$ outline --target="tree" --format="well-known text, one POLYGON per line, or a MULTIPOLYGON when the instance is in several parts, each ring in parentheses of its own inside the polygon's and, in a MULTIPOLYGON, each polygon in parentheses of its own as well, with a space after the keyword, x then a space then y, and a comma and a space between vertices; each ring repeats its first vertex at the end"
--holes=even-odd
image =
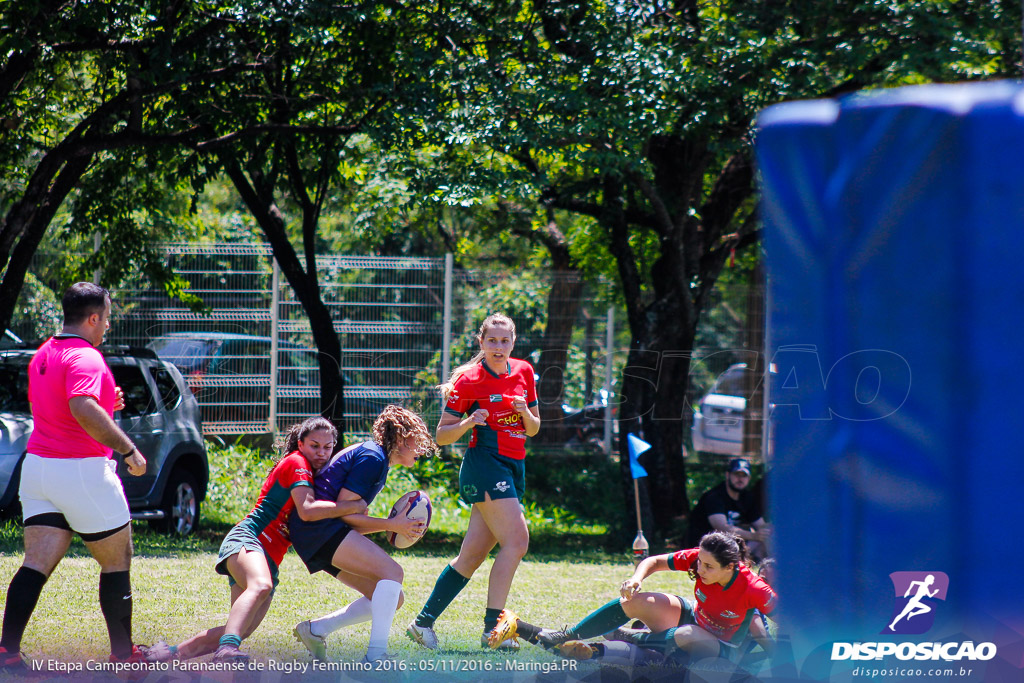
POLYGON ((201 133, 181 167, 197 189, 222 172, 230 180, 266 238, 282 271, 309 319, 313 339, 319 352, 321 412, 340 425, 343 410, 342 347, 320 287, 316 258, 321 219, 331 194, 342 190, 343 168, 359 151, 350 147, 352 140, 366 138, 386 146, 388 139, 413 126, 419 109, 435 99, 436 81, 428 74, 437 50, 437 9, 428 2, 385 7, 373 1, 345 5, 314 0, 297 3, 267 2, 249 3, 246 12, 235 19, 230 36, 217 46, 208 66, 251 65, 245 77, 218 81, 211 87, 189 87, 161 104, 162 119, 194 127, 201 133))
MULTIPOLYGON (((789 99, 839 96, 865 88, 924 82, 1008 77, 1019 73, 1019 4, 969 0, 907 0, 883 3, 855 0, 827 3, 800 0, 755 3, 740 1, 605 4, 579 0, 536 0, 531 6, 510 6, 500 17, 481 9, 472 15, 483 27, 451 53, 453 95, 443 124, 457 142, 484 145, 517 167, 502 182, 530 189, 549 207, 593 218, 600 234, 586 237, 589 249, 599 243, 607 250, 623 292, 632 339, 621 387, 620 430, 639 434, 653 445, 647 462, 654 529, 665 534, 676 515, 689 511, 682 448, 688 372, 697 324, 729 254, 758 240, 752 145, 756 115, 763 106, 789 99)), ((478 182, 479 169, 464 169, 458 179, 467 186, 478 182)), ((631 502, 626 452, 622 443, 623 483, 631 502)))
POLYGON ((324 414, 337 419, 341 411, 340 344, 320 291, 315 262, 317 231, 325 200, 339 178, 347 143, 357 132, 372 133, 383 139, 395 134, 393 119, 409 127, 437 81, 429 73, 440 36, 434 23, 445 15, 429 3, 407 4, 257 1, 238 4, 176 0, 165 4, 9 2, 4 17, 13 30, 2 35, 7 58, 0 70, 0 114, 6 134, 0 152, 0 163, 9 171, 27 167, 28 173, 9 175, 0 238, 0 266, 8 265, 0 289, 0 323, 8 322, 31 256, 59 208, 74 190, 79 198, 74 215, 82 226, 120 237, 108 263, 125 264, 124 255, 148 255, 132 212, 165 199, 142 168, 167 180, 167 189, 186 179, 196 193, 220 172, 229 177, 268 240, 285 275, 308 315, 321 360, 321 403, 324 414))
POLYGON ((147 182, 133 188, 132 180, 144 177, 143 167, 173 163, 172 147, 193 139, 197 132, 193 126, 176 127, 153 119, 156 104, 190 85, 234 78, 253 67, 247 64, 207 67, 206 55, 216 36, 231 26, 231 13, 221 13, 219 3, 179 1, 147 4, 135 2, 71 3, 60 0, 9 0, 3 7, 4 30, 0 35, 0 160, 3 216, 0 225, 0 268, 5 268, 0 288, 0 326, 8 325, 31 258, 66 199, 84 191, 74 214, 78 230, 109 232, 113 243, 103 254, 118 273, 135 257, 140 257, 157 280, 170 277, 129 213, 162 203, 165 194, 147 182))

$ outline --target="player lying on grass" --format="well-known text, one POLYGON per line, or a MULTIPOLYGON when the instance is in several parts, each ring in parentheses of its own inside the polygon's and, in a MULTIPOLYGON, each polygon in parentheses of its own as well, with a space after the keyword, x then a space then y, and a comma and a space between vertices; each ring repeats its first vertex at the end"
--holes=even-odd
MULTIPOLYGON (((327 572, 364 596, 335 612, 314 620, 300 622, 295 629, 295 635, 317 659, 326 659, 326 636, 340 628, 372 619, 369 643, 364 661, 373 662, 384 658, 389 631, 396 611, 403 599, 401 587, 404 576, 402 567, 364 534, 389 530, 415 539, 423 534, 426 523, 399 515, 389 519, 370 517, 363 513, 308 521, 293 512, 289 522, 292 544, 310 573, 327 572)), ((334 455, 328 464, 317 472, 314 481, 315 497, 321 501, 337 501, 338 506, 356 501, 366 507, 384 487, 391 465, 413 466, 419 456, 432 450, 434 445, 426 425, 419 416, 402 407, 390 404, 376 419, 373 426, 373 440, 351 446, 334 455)))
MULTIPOLYGON (((527 361, 510 358, 516 337, 514 322, 503 314, 491 314, 483 322, 476 337, 481 350, 467 363, 454 370, 448 382, 440 386, 444 407, 436 432, 437 444, 444 445, 454 443, 471 430, 472 434, 460 471, 460 496, 472 509, 469 524, 458 555, 440 574, 431 593, 415 620, 406 630, 412 641, 431 649, 438 649, 438 642, 433 627, 435 621, 459 594, 496 544, 501 545, 489 573, 487 599, 483 622, 482 645, 487 647, 487 636, 505 605, 515 573, 529 546, 529 530, 520 506, 525 488, 525 441, 539 432, 540 424, 533 368, 527 361)), ((505 648, 517 648, 519 644, 512 640, 498 645, 505 648)))
POLYGON ((366 503, 361 500, 327 501, 314 499, 313 470, 326 463, 331 456, 338 433, 331 423, 322 417, 313 417, 289 429, 283 450, 286 455, 275 464, 263 485, 253 510, 227 534, 220 548, 216 572, 228 576, 232 604, 225 625, 204 630, 174 647, 161 641, 145 651, 149 662, 191 658, 214 652, 214 661, 244 661, 248 658, 239 648, 242 641, 258 627, 269 609, 278 580, 278 568, 290 544, 286 520, 293 509, 304 520, 333 518, 365 511, 366 503))
POLYGON ((702 537, 699 547, 647 558, 638 565, 633 575, 620 585, 620 596, 588 615, 576 625, 563 631, 544 629, 527 623, 506 609, 489 637, 489 644, 496 645, 509 638, 524 638, 529 642, 558 650, 560 654, 578 659, 588 659, 606 654, 605 645, 586 643, 580 641, 616 631, 615 638, 671 655, 678 651, 687 654, 690 660, 720 656, 726 657, 750 633, 764 645, 768 645, 766 633, 756 613, 771 614, 777 599, 770 586, 748 568, 745 544, 741 538, 724 532, 712 532, 702 537), (665 570, 687 571, 694 580, 694 601, 668 593, 641 592, 642 581, 655 572, 665 570), (651 632, 620 629, 632 619, 640 619, 651 632))

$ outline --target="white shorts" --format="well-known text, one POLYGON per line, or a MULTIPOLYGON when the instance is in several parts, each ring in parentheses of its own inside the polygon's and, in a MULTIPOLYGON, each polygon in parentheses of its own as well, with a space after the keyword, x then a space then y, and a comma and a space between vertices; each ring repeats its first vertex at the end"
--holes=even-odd
POLYGON ((41 457, 28 452, 23 462, 19 492, 24 520, 45 513, 62 513, 72 530, 80 534, 92 534, 116 529, 130 522, 130 514, 122 483, 116 472, 116 462, 108 458, 97 457, 62 459, 41 457))

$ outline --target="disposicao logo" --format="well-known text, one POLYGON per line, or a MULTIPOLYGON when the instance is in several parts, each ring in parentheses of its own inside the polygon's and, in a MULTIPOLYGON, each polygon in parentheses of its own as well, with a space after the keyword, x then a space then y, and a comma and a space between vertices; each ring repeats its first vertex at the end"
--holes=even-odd
MULTIPOLYGON (((937 571, 906 571, 890 573, 895 593, 895 606, 883 634, 919 635, 927 632, 934 624, 938 603, 946 599, 950 579, 945 573, 937 571)), ((983 661, 992 659, 996 654, 996 646, 989 642, 978 643, 964 642, 833 642, 831 660, 879 660, 892 655, 901 660, 983 661)))
POLYGON ((919 572, 911 571, 891 572, 890 578, 894 586, 896 598, 893 614, 888 625, 882 632, 888 634, 917 635, 925 633, 933 626, 935 618, 935 609, 937 602, 945 600, 950 580, 945 573, 937 571, 919 572))

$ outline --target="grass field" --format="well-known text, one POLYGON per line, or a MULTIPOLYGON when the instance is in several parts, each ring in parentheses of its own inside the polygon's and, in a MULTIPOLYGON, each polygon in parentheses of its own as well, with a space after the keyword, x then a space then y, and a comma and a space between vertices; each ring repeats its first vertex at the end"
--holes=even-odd
MULTIPOLYGON (((398 552, 383 544, 383 534, 372 536, 391 551, 405 570, 405 604, 398 610, 388 648, 406 670, 369 674, 373 680, 520 680, 551 667, 558 673, 566 661, 528 644, 511 659, 523 668, 511 675, 506 655, 480 649, 489 560, 435 625, 443 651, 435 654, 414 644, 403 634, 429 594, 442 567, 456 555, 471 512, 454 492, 458 464, 434 460, 420 463, 413 469, 395 468, 369 513, 386 517, 391 503, 409 489, 427 489, 435 506, 430 531, 415 548, 398 552), (415 672, 432 668, 431 675, 415 672)), ((199 534, 182 539, 152 532, 146 524, 134 523, 135 555, 132 572, 134 600, 133 628, 136 642, 147 644, 161 638, 176 644, 202 628, 223 624, 228 610, 227 581, 212 570, 223 535, 250 510, 271 463, 263 454, 243 446, 210 448, 210 485, 199 534)), ((533 624, 558 627, 575 622, 616 595, 617 586, 633 570, 627 546, 612 555, 608 524, 563 509, 570 499, 581 512, 588 502, 573 487, 610 473, 589 471, 586 464, 562 470, 550 466, 542 482, 554 487, 539 501, 528 493, 524 511, 531 530, 531 548, 513 583, 508 605, 533 624)), ((23 649, 29 659, 69 662, 104 660, 110 649, 98 603, 98 568, 78 538, 47 584, 24 638, 23 649)), ((310 662, 305 650, 291 635, 296 622, 328 613, 356 599, 356 593, 325 574, 309 575, 296 555, 290 551, 281 568, 281 583, 267 618, 243 647, 263 669, 259 680, 298 676, 281 670, 310 662)), ((336 633, 329 641, 329 656, 336 662, 357 662, 363 657, 370 632, 368 622, 336 633)), ((10 521, 0 526, 0 591, 4 591, 22 559, 22 528, 10 521)), ((692 583, 684 573, 665 572, 647 580, 647 589, 692 595, 692 583)), ((582 677, 597 666, 581 662, 575 672, 582 677)), ((202 680, 223 680, 209 671, 199 671, 202 680)), ((338 673, 320 675, 338 681, 338 673)))
MULTIPOLYGON (((229 606, 226 580, 213 572, 219 535, 211 531, 189 540, 175 540, 149 531, 144 525, 136 524, 136 558, 132 566, 135 641, 148 644, 161 637, 174 644, 202 628, 223 623, 229 606)), ((405 604, 398 610, 388 648, 410 667, 435 667, 436 675, 390 672, 386 680, 449 680, 452 668, 469 669, 470 678, 502 678, 498 673, 508 674, 505 655, 482 650, 479 645, 489 563, 485 563, 435 627, 444 651, 434 654, 410 642, 403 632, 429 594, 437 575, 453 554, 416 549, 394 552, 405 571, 405 604)), ((530 621, 549 627, 572 623, 615 595, 617 584, 632 571, 628 558, 599 552, 569 551, 560 554, 529 555, 520 567, 507 605, 530 621)), ((77 540, 45 588, 24 640, 24 653, 31 659, 74 661, 104 659, 109 647, 97 597, 98 567, 77 540)), ((296 622, 332 611, 356 598, 354 592, 323 573, 311 576, 291 551, 281 567, 281 584, 265 622, 243 646, 262 666, 279 668, 310 661, 303 647, 290 635, 296 622)), ((364 653, 370 629, 368 622, 336 633, 329 641, 329 656, 336 661, 358 661, 364 653)), ((10 522, 0 530, 0 583, 5 587, 21 562, 21 529, 10 522)), ((544 666, 562 666, 560 659, 527 644, 513 659, 528 672, 540 672, 544 666)), ((693 592, 685 573, 665 572, 650 578, 645 588, 678 593, 693 592)), ((594 667, 591 663, 580 663, 579 675, 594 667)), ((280 676, 283 672, 267 670, 261 675, 280 676)))

